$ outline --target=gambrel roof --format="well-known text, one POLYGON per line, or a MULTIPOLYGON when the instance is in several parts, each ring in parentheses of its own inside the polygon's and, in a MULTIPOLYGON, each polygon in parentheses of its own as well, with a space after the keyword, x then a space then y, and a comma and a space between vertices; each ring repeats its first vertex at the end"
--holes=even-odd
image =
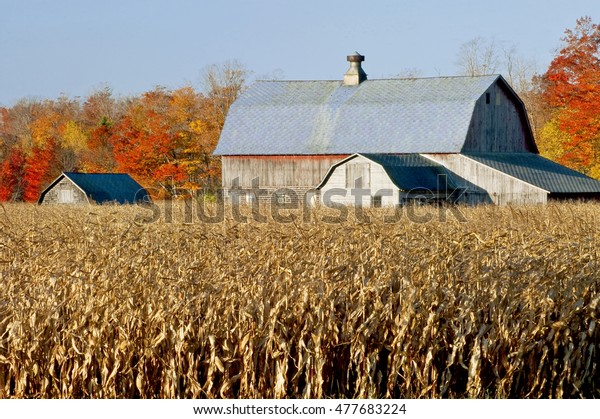
POLYGON ((460 153, 464 145, 476 102, 493 83, 500 82, 507 89, 511 89, 500 75, 469 77, 445 77, 410 79, 367 80, 356 86, 345 86, 339 81, 268 81, 256 82, 236 100, 230 109, 215 154, 220 155, 293 155, 369 153, 460 153))
POLYGON ((141 202, 150 202, 150 198, 146 190, 132 178, 129 174, 113 173, 86 173, 64 172, 47 187, 40 195, 38 203, 42 203, 46 194, 57 184, 64 178, 68 179, 80 189, 86 195, 88 199, 97 203, 102 203, 113 202, 123 204, 141 202))

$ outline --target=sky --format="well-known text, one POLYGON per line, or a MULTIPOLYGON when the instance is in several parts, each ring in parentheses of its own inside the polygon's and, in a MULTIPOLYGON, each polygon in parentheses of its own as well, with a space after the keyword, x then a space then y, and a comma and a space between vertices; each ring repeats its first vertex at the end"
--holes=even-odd
POLYGON ((516 55, 534 63, 538 72, 544 72, 559 48, 565 29, 574 28, 577 18, 588 15, 597 23, 600 18, 600 2, 596 0, 477 0, 145 0, 0 0, 0 106, 12 106, 20 99, 53 99, 63 95, 73 98, 84 98, 96 90, 109 87, 116 96, 136 95, 159 86, 174 89, 188 85, 201 89, 202 73, 208 66, 236 60, 257 79, 279 78, 289 80, 340 80, 347 69, 346 56, 357 51, 366 57, 363 67, 370 79, 393 77, 406 72, 416 72, 420 76, 456 75, 459 71, 457 60, 461 45, 479 36, 500 46, 514 47, 516 55))

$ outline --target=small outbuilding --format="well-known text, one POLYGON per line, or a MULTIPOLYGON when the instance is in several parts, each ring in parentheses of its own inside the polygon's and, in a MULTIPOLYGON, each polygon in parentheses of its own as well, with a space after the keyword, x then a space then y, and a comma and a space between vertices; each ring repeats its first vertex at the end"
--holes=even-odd
POLYGON ((151 202, 150 197, 146 190, 128 174, 114 173, 84 173, 64 172, 51 183, 40 195, 37 204, 88 204, 92 203, 101 204, 106 203, 133 204, 139 202, 151 202))

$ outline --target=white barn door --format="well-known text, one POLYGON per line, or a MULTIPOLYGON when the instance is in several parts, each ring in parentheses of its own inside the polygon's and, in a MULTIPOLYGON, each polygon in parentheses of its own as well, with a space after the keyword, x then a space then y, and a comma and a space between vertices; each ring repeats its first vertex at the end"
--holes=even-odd
POLYGON ((59 192, 59 198, 58 202, 61 203, 73 203, 74 201, 74 197, 73 190, 69 189, 61 189, 59 192))

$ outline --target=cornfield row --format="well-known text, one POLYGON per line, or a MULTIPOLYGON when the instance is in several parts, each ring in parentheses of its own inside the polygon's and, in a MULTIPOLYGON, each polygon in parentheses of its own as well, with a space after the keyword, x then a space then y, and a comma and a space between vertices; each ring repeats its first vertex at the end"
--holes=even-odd
POLYGON ((514 208, 482 207, 461 209, 468 221, 446 220, 420 224, 404 219, 392 224, 380 222, 381 214, 373 211, 371 224, 350 219, 333 224, 315 220, 288 224, 226 221, 213 224, 158 221, 146 224, 134 221, 140 207, 40 207, 14 204, 0 207, 0 397, 65 398, 189 398, 193 397, 254 398, 371 398, 375 397, 480 398, 543 398, 600 397, 599 343, 600 277, 600 206, 596 204, 553 204, 546 206, 514 208))

